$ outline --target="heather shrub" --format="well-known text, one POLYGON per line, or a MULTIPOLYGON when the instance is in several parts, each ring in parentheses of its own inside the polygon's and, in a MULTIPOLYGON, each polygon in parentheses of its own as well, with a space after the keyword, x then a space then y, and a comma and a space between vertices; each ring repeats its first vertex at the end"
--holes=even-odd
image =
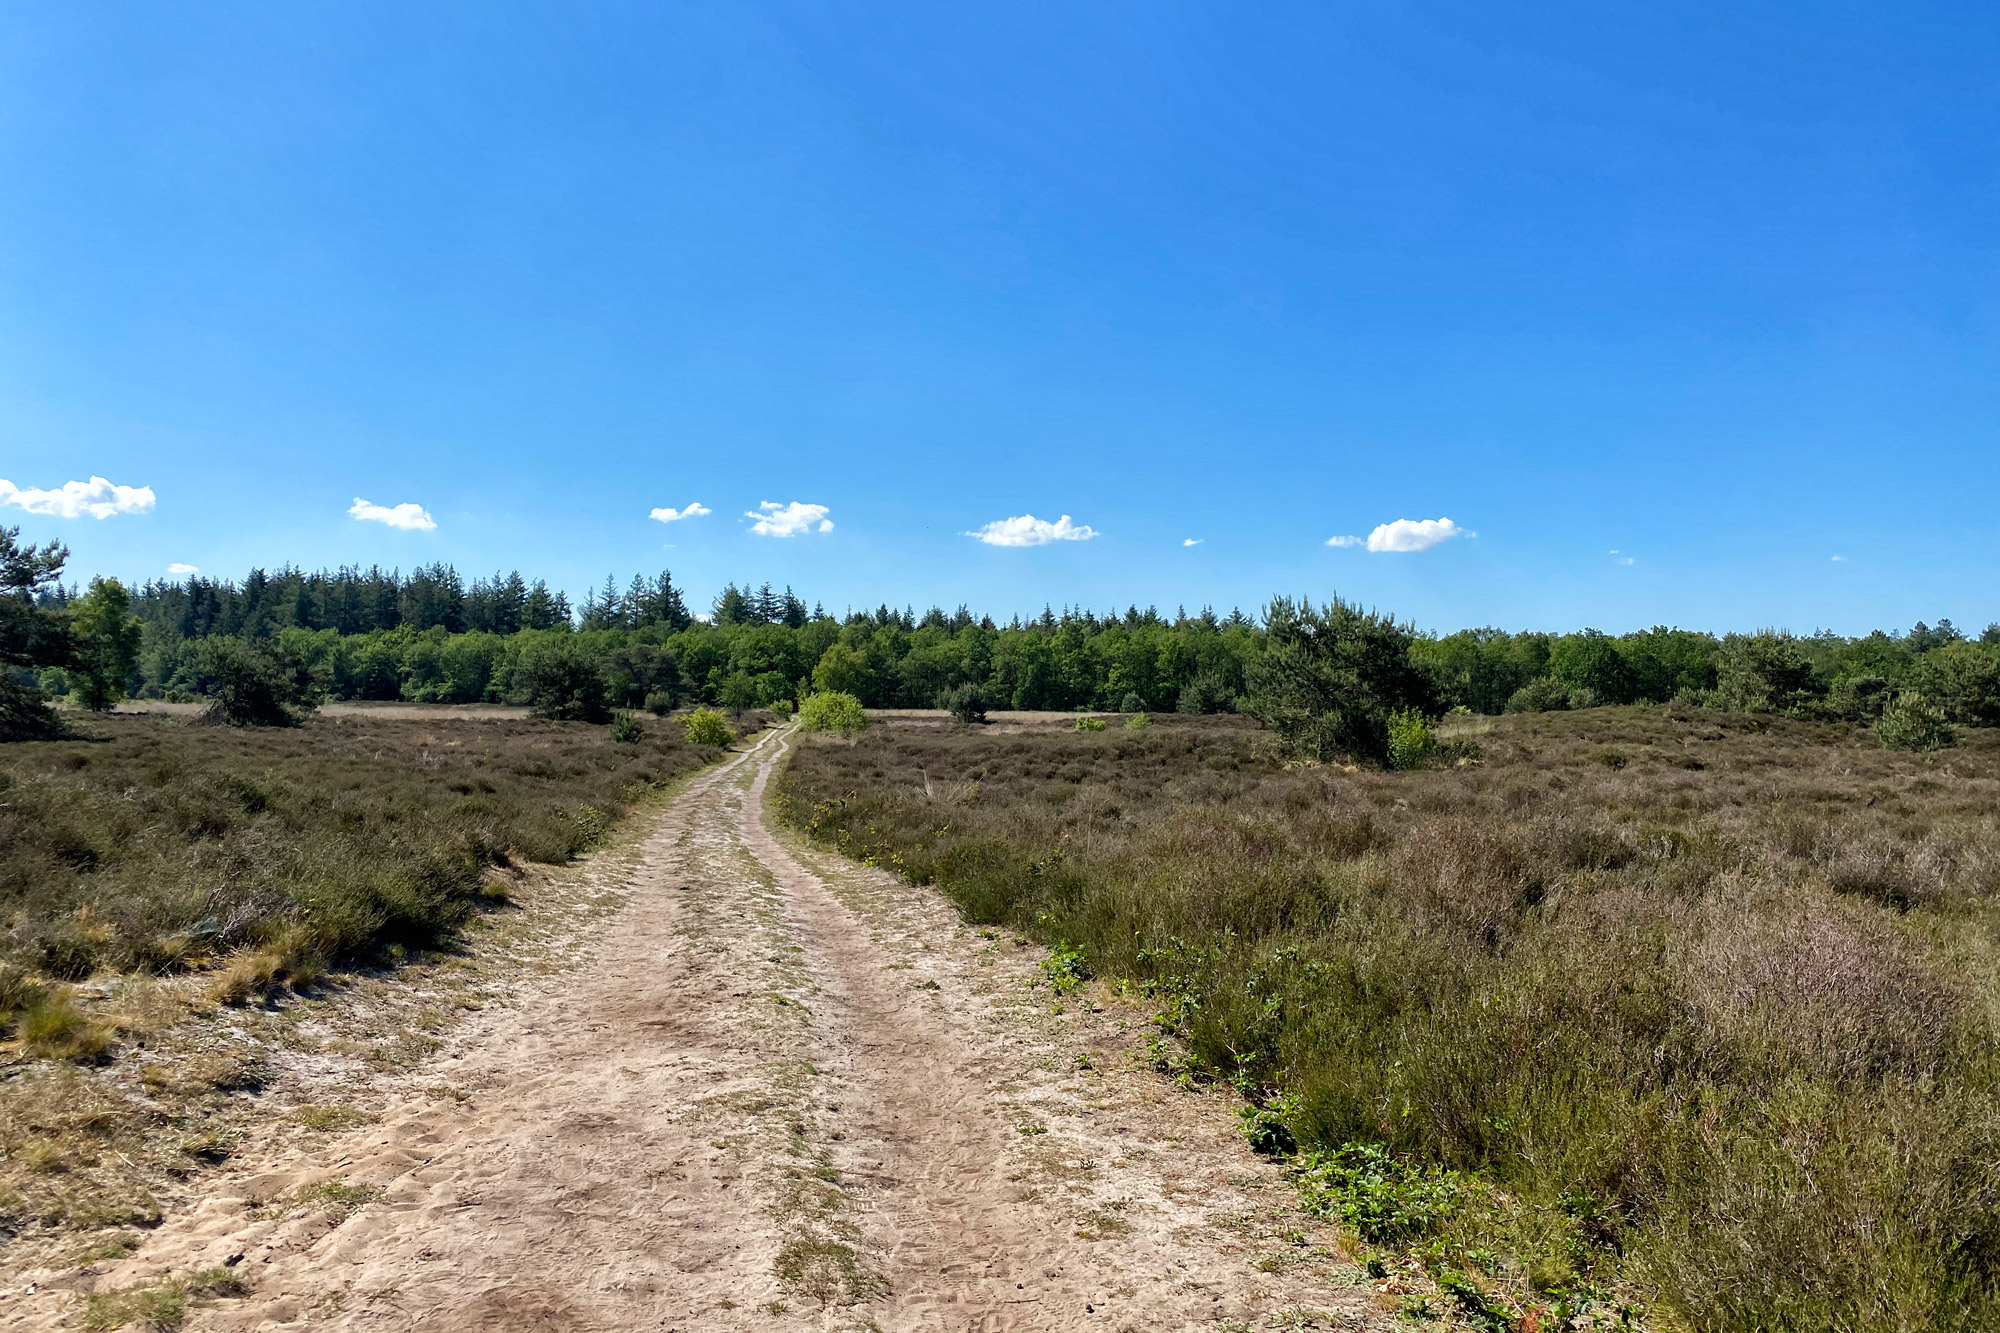
POLYGON ((883 727, 852 747, 811 747, 780 780, 787 812, 816 839, 934 884, 975 920, 1006 922, 1149 994, 1162 1034, 1156 1059, 1185 1078, 1227 1080, 1247 1093, 1246 1129, 1267 1152, 1289 1150, 1307 1204, 1410 1256, 1462 1310, 1506 1308, 1551 1327, 1592 1305, 1643 1304, 1662 1327, 1978 1329, 2000 1322, 2000 1191, 1988 1186, 2000 1145, 2000 1032, 1986 997, 2000 975, 2000 736, 1970 733, 1944 782, 1929 762, 1863 742, 1844 724, 1671 708, 1548 711, 1484 723, 1476 762, 1399 771, 1286 765, 1284 748, 1232 719, 1167 716, 1145 731, 1084 738, 1053 722, 1010 734, 883 727), (940 812, 935 791, 975 781, 980 797, 940 812))
MULTIPOLYGON (((561 862, 599 841, 633 794, 697 768, 709 757, 676 739, 650 733, 619 745, 604 730, 538 722, 317 718, 293 728, 188 727, 165 718, 113 716, 91 720, 92 740, 23 743, 0 751, 0 1019, 53 999, 47 984, 107 971, 157 973, 240 959, 230 1000, 306 983, 329 964, 437 945, 489 900, 482 891, 492 871, 514 860, 561 862)), ((59 1005, 36 1020, 46 1047, 58 1045, 59 1005)))

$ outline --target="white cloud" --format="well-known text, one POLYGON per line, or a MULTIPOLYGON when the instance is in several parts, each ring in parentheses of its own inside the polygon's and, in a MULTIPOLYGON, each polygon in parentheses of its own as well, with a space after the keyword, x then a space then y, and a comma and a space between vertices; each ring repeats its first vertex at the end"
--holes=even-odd
POLYGON ((357 497, 347 512, 358 521, 380 522, 390 527, 408 531, 432 531, 437 526, 426 510, 416 503, 406 502, 390 507, 373 504, 357 497))
POLYGON ((1840 555, 1835 555, 1831 557, 1831 561, 1837 563, 1846 562, 1847 557, 1840 555))
POLYGON ((827 506, 794 501, 787 504, 766 501, 760 503, 759 511, 747 511, 745 516, 754 520, 750 530, 759 536, 790 537, 813 531, 824 533, 832 532, 834 525, 827 516, 831 512, 827 506))
POLYGON ((1329 547, 1342 548, 1348 548, 1363 545, 1363 539, 1357 536, 1349 535, 1336 535, 1328 539, 1324 544, 1329 547))
POLYGON ((1205 539, 1193 538, 1188 538, 1183 541, 1183 547, 1192 547, 1202 544, 1205 539))
POLYGON ((167 570, 169 574, 180 576, 191 575, 199 573, 199 569, 196 565, 178 562, 168 564, 167 570))
POLYGON ((682 509, 676 510, 671 507, 663 507, 655 508, 650 511, 650 518, 663 523, 670 523, 684 519, 709 515, 713 511, 697 502, 693 502, 682 509))
POLYGON ((1470 537, 1477 535, 1457 525, 1448 517, 1421 520, 1401 519, 1380 525, 1372 531, 1367 540, 1367 549, 1374 553, 1392 552, 1401 553, 1419 552, 1431 549, 1447 541, 1460 536, 1470 537))
POLYGON ((1087 525, 1074 524, 1067 513, 1052 523, 1028 514, 989 522, 979 530, 963 533, 989 545, 1008 547, 1033 547, 1060 541, 1086 541, 1101 535, 1087 525))
POLYGON ((156 496, 150 487, 135 488, 117 485, 102 477, 94 476, 87 482, 69 481, 57 489, 23 489, 6 480, 0 480, 0 506, 11 505, 32 514, 69 518, 88 516, 100 520, 114 515, 146 512, 155 508, 156 496))

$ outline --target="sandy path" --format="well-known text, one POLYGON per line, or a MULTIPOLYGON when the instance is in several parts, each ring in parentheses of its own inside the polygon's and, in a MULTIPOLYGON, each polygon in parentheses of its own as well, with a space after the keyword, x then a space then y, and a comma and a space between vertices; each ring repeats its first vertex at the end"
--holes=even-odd
MULTIPOLYGON (((1373 1306, 1288 1203, 1273 1170, 1244 1150, 1224 1099, 1179 1091, 1131 1059, 1132 1015, 1082 1004, 1055 1015, 1048 991, 1028 988, 1037 955, 1009 940, 969 930, 935 897, 772 834, 761 799, 790 734, 775 733, 689 787, 649 834, 627 907, 609 919, 593 956, 546 1000, 497 1014, 443 1063, 465 1100, 412 1103, 313 1150, 232 1175, 95 1280, 101 1292, 227 1263, 249 1293, 192 1309, 190 1329, 1137 1329, 1361 1326, 1373 1306)), ((81 1326, 80 1304, 27 1301, 0 1313, 0 1328, 81 1326)))

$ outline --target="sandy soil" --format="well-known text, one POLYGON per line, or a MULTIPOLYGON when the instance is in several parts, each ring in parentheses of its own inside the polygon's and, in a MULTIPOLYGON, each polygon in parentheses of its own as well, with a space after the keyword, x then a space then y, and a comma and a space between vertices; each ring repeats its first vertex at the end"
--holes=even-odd
MULTIPOLYGON (((935 896, 797 844, 765 821, 764 790, 792 735, 781 731, 696 781, 659 819, 635 862, 626 906, 606 919, 584 961, 509 1008, 481 1012, 436 1058, 457 1096, 413 1100, 346 1134, 249 1153, 127 1258, 95 1266, 89 1285, 106 1294, 226 1265, 248 1294, 194 1304, 188 1329, 688 1330, 733 1329, 1111 1330, 1389 1327, 1356 1269, 1335 1257, 1333 1235, 1297 1213, 1276 1170, 1244 1148, 1227 1098, 1176 1088, 1139 1059, 1144 1016, 1102 994, 1061 1003, 1037 986, 1040 952, 1001 933, 970 930, 935 896)), ((0 1329, 84 1327, 84 1300, 76 1291, 15 1291, 0 1306, 0 1329)))

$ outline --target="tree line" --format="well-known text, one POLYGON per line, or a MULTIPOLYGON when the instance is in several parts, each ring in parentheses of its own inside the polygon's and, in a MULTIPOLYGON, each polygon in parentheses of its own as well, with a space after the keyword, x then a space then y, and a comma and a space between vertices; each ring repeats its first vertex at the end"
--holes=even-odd
POLYGON ((295 707, 312 698, 474 703, 567 700, 544 711, 594 719, 619 708, 764 707, 821 692, 849 693, 867 707, 937 707, 948 694, 962 715, 992 709, 1296 713, 1368 715, 1373 721, 1340 743, 1372 753, 1392 711, 1503 713, 1678 700, 1702 706, 1871 722, 1907 695, 1950 725, 2000 724, 2000 625, 1972 638, 1944 621, 1891 635, 1716 634, 1662 627, 1617 636, 1590 629, 1564 634, 1474 629, 1439 635, 1331 600, 1318 607, 1278 598, 1259 615, 1065 608, 1002 623, 964 608, 850 610, 837 618, 786 589, 729 585, 697 616, 669 572, 607 582, 573 607, 563 594, 513 572, 467 581, 445 564, 413 570, 253 571, 239 583, 205 578, 150 582, 130 593, 112 579, 64 587, 62 548, 20 546, 17 532, 0 529, 0 642, 12 734, 23 734, 45 694, 100 708, 119 698, 208 699, 261 671, 277 674, 271 707, 295 707), (1306 688, 1311 672, 1291 676, 1308 697, 1279 708, 1255 698, 1294 659, 1321 663, 1331 675, 1306 688))

